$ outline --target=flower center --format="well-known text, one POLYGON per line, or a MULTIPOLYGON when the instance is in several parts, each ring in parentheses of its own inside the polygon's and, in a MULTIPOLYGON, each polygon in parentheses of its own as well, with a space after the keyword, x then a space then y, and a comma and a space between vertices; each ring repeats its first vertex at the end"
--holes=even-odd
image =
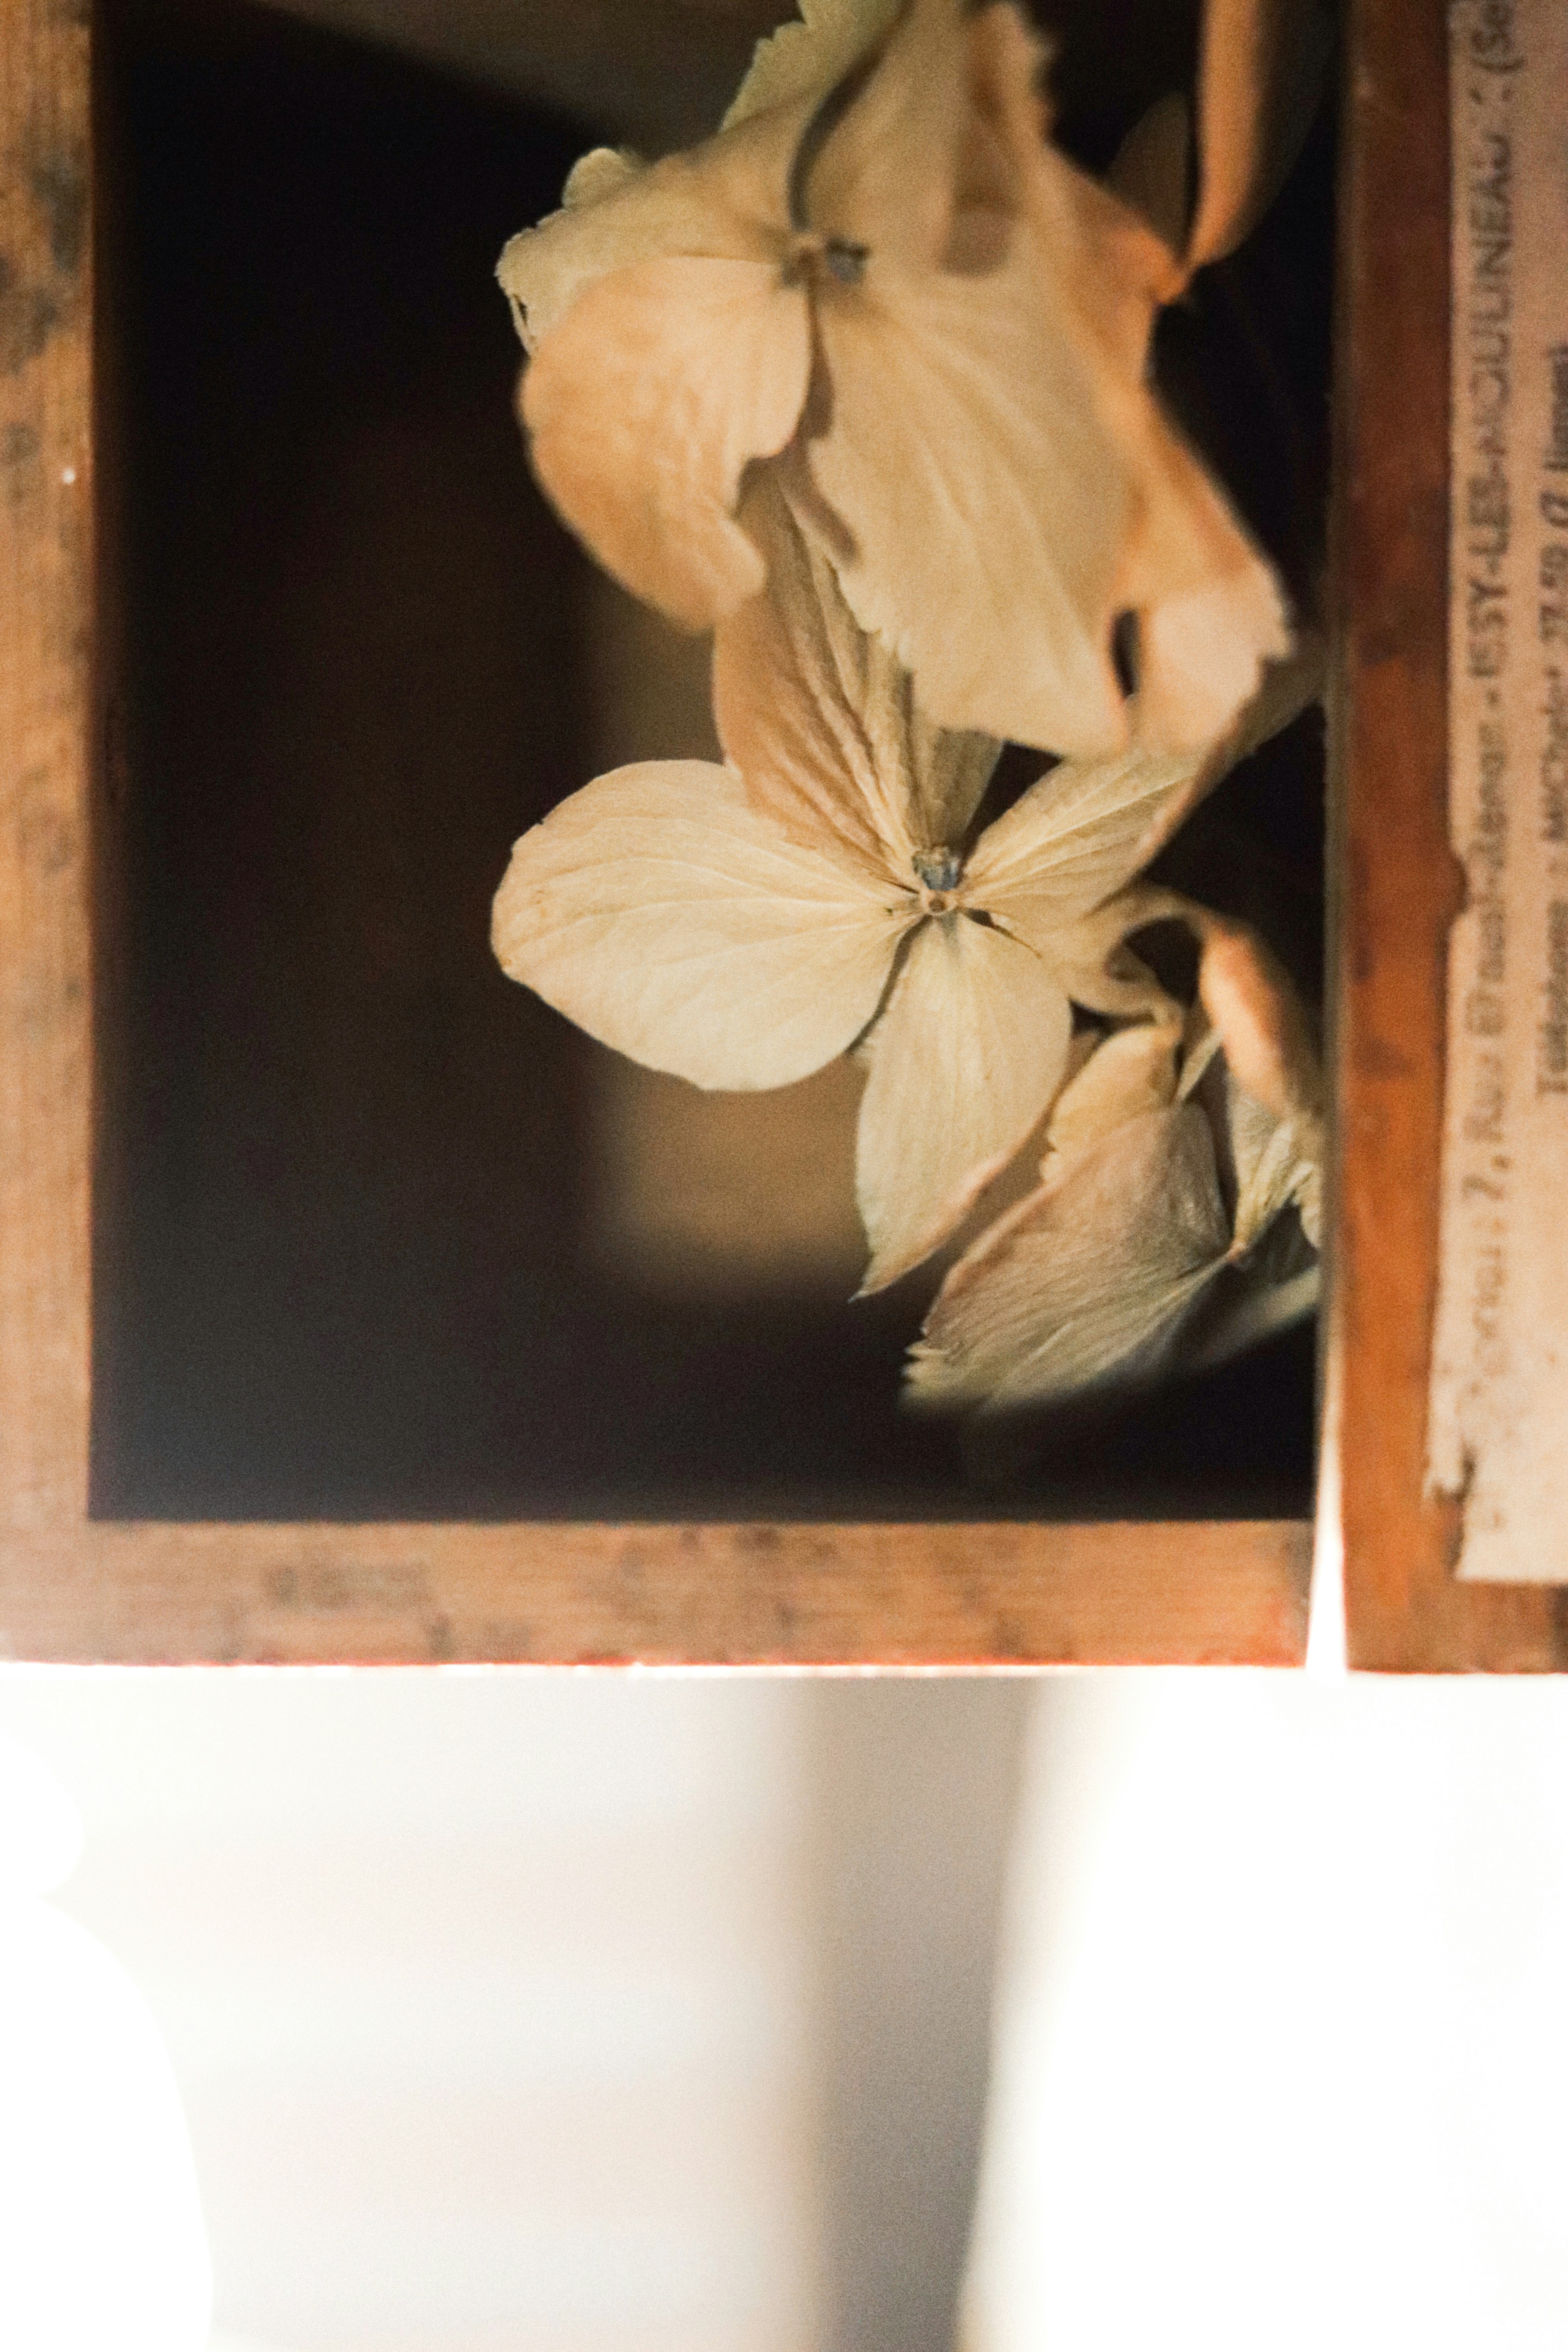
POLYGON ((963 860, 960 853, 946 845, 916 851, 912 859, 913 869, 921 886, 921 899, 924 911, 932 914, 942 914, 950 910, 952 893, 955 890, 962 873, 963 860))
POLYGON ((849 288, 861 284, 871 249, 861 244, 842 237, 825 237, 807 230, 794 236, 783 265, 783 283, 791 286, 819 280, 824 271, 839 284, 849 288))

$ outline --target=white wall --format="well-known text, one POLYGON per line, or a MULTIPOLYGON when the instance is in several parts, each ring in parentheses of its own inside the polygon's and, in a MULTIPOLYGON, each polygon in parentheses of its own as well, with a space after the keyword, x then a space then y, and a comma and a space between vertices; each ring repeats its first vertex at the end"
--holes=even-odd
POLYGON ((983 2095, 992 1934, 1023 1688, 1000 1683, 437 1673, 36 1673, 0 1669, 0 1726, 50 1763, 85 1817, 83 1858, 55 1897, 127 1967, 163 2032, 188 2118, 225 2334, 296 2352, 946 2352, 968 2219, 983 2095))

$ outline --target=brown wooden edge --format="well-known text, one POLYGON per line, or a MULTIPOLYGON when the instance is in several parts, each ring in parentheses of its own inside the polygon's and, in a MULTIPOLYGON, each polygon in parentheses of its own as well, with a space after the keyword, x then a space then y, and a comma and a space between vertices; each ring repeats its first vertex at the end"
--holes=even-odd
POLYGON ((41 1533, 79 1522, 86 1507, 89 1405, 90 1002, 89 778, 90 580, 89 37, 81 8, 65 0, 0 0, 0 1494, 8 1523, 41 1533))
POLYGON ((1352 0, 1345 135, 1338 393, 1337 593, 1343 648, 1331 734, 1341 835, 1334 861, 1345 892, 1339 912, 1337 1248, 1331 1338, 1331 1432, 1345 1567, 1348 1654, 1353 1667, 1399 1671, 1541 1671, 1568 1667, 1568 1591, 1462 1584, 1453 1576, 1458 1507, 1427 1500, 1423 1492, 1428 1370, 1436 1289, 1447 931, 1462 887, 1447 833, 1447 638, 1449 238, 1447 25, 1440 0, 1352 0))
MULTIPOLYGON (((97 706, 108 694, 91 674, 91 257, 89 207, 89 37, 75 0, 0 0, 0 1654, 21 1659, 110 1663, 449 1661, 925 1666, 1130 1662, 1296 1664, 1303 1654, 1310 1532, 1294 1522, 1076 1526, 134 1526, 89 1521, 92 1024, 97 706)), ((100 949, 112 930, 112 871, 95 877, 100 949)), ((110 869, 109 796, 98 813, 110 869)))
POLYGON ((53 1535, 0 1536, 0 1657, 110 1663, 410 1664, 464 1662, 599 1664, 948 1667, 1134 1664, 1297 1664, 1303 1654, 1310 1530, 1296 1522, 1079 1525, 403 1526, 99 1524, 53 1535))

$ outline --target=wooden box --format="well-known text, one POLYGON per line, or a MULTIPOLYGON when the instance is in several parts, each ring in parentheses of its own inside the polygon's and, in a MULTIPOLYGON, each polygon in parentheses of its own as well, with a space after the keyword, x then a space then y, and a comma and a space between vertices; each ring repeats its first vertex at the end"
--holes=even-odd
MULTIPOLYGON (((893 1404, 908 1301, 859 1306, 762 1264, 746 1217, 692 1273, 691 1206, 637 1142, 687 1110, 626 1091, 599 1053, 498 975, 484 946, 488 900, 515 832, 595 770, 615 669, 641 642, 530 488, 509 410, 511 331, 487 277, 502 236, 552 203, 582 125, 239 9, 0 0, 0 1641, 15 1657, 118 1661, 681 1663, 927 1667, 1127 1662, 1299 1663, 1314 1535, 1310 1335, 1060 1444, 1022 1490, 978 1494, 893 1404)), ((1334 718, 1342 1139, 1324 1536, 1345 1535, 1352 1655, 1366 1664, 1552 1664, 1551 1598, 1457 1591, 1420 1487, 1443 919, 1451 892, 1441 813, 1444 209, 1440 11, 1363 5, 1351 27, 1338 414, 1341 645, 1334 718), (1416 371, 1396 419, 1377 388, 1416 371)), ((775 1158, 809 1191, 815 1128, 785 1106, 783 1127, 681 1129, 730 1169, 775 1158)), ((698 36, 668 7, 649 39, 668 61, 698 36)))

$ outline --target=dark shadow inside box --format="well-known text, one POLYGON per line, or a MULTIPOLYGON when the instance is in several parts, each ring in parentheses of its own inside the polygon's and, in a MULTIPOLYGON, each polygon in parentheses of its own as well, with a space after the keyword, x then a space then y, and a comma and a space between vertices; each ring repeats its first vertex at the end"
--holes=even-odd
MULTIPOLYGON (((500 974, 488 950, 489 904, 516 834, 616 759, 703 749, 702 655, 665 635, 599 580, 531 486, 510 409, 519 351, 491 272, 504 237, 552 207, 574 154, 604 132, 260 12, 105 3, 100 26, 103 373, 117 407, 104 436, 109 742, 100 1020, 93 1510, 100 1516, 171 1517, 1243 1517, 1305 1512, 1312 1484, 1313 1337, 1304 1327, 1239 1364, 1042 1434, 1029 1467, 995 1491, 969 1484, 955 1437, 899 1412, 899 1370, 931 1280, 857 1305, 848 1152, 856 1080, 844 1069, 784 1097, 707 1098, 622 1065, 500 974)), ((1312 979, 1321 931, 1321 767, 1303 730, 1203 811, 1204 874, 1247 902, 1262 874, 1292 959, 1312 979)), ((1321 352, 1283 356, 1321 451, 1321 352)), ((1326 161, 1290 231, 1328 253, 1326 161)), ((1177 323, 1184 383, 1204 388, 1203 307, 1177 323)), ((1199 400, 1246 446, 1246 421, 1227 397, 1222 378, 1199 400)), ((1299 579, 1301 562, 1259 510, 1253 519, 1299 579)))

